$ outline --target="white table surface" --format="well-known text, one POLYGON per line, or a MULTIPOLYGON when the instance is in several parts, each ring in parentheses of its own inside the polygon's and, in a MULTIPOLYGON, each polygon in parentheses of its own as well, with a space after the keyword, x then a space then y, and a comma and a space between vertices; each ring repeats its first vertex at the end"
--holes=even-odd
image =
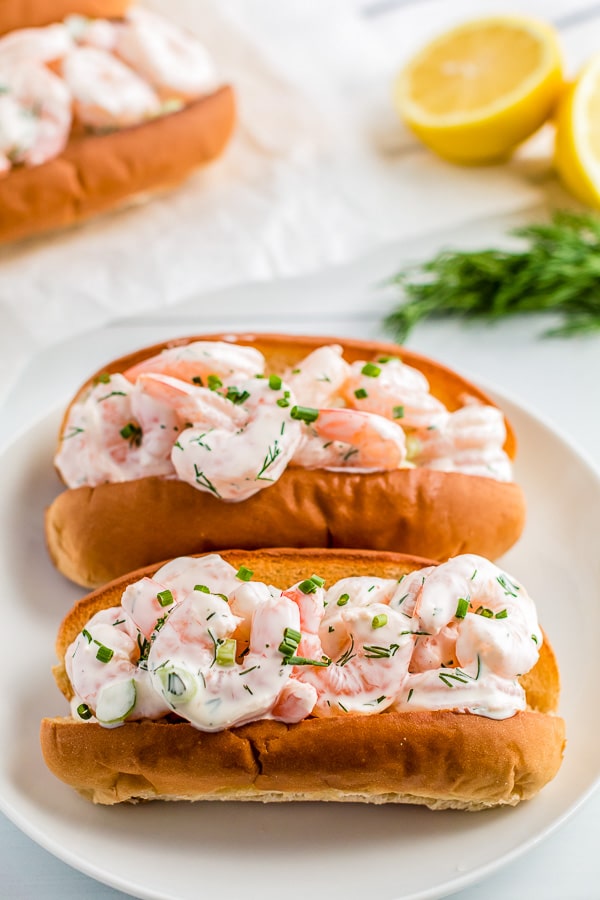
MULTIPOLYGON (((66 399, 80 379, 123 350, 178 334, 225 329, 281 330, 382 337, 381 316, 390 307, 391 295, 375 285, 403 260, 421 255, 442 240, 434 235, 425 241, 397 247, 387 246, 354 264, 290 282, 265 284, 196 298, 160 314, 122 321, 45 350, 27 366, 0 412, 0 445, 17 428, 25 426, 62 398, 66 399)), ((412 335, 408 346, 437 358, 511 395, 559 428, 600 468, 600 419, 598 413, 600 394, 600 336, 565 341, 540 340, 539 334, 545 323, 537 319, 507 322, 493 327, 462 325, 453 322, 422 325, 412 335)), ((596 791, 570 820, 526 854, 482 882, 455 894, 461 900, 500 900, 538 896, 547 900, 593 900, 600 897, 600 859, 597 834, 600 821, 600 791, 596 791)), ((96 900, 124 895, 66 866, 19 832, 9 820, 0 815, 0 896, 25 900, 67 900, 84 897, 96 900)), ((495 220, 476 223, 460 233, 461 241, 484 241, 498 234, 507 223, 495 220)))

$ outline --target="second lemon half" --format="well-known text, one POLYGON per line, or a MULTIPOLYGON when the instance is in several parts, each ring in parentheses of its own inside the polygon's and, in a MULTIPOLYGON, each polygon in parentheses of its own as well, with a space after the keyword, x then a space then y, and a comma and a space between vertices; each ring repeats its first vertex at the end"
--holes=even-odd
POLYGON ((423 142, 440 155, 452 161, 467 164, 486 163, 506 158, 518 144, 535 132, 551 114, 558 98, 562 82, 561 54, 556 33, 549 24, 535 19, 502 16, 473 21, 462 25, 439 37, 422 49, 400 73, 395 86, 395 103, 400 115, 423 142))

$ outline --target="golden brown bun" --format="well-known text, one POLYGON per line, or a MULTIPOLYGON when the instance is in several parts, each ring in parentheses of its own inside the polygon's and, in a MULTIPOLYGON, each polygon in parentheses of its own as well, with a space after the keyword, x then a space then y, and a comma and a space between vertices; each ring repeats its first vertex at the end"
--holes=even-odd
MULTIPOLYGON (((559 676, 554 655, 545 640, 538 663, 527 677, 528 710, 501 721, 455 712, 387 712, 371 716, 347 715, 329 719, 309 718, 294 726, 266 720, 216 733, 204 733, 181 721, 139 721, 112 730, 64 717, 42 720, 41 741, 44 759, 53 773, 93 802, 107 804, 145 799, 258 800, 262 801, 319 800, 414 803, 437 808, 482 809, 493 805, 515 804, 536 794, 559 771, 565 742, 564 721, 553 713, 558 696, 559 676)), ((221 555, 235 566, 248 564, 256 578, 283 587, 315 571, 330 583, 348 574, 397 577, 430 561, 391 553, 276 549, 256 552, 232 551, 221 555)), ((59 686, 68 699, 72 692, 63 666, 64 652, 91 615, 99 609, 117 604, 125 585, 157 570, 155 566, 125 577, 84 598, 68 614, 59 631, 56 650, 61 661, 55 671, 59 686)))
POLYGON ((0 35, 15 29, 44 26, 61 20, 70 14, 78 14, 90 17, 117 18, 123 16, 133 0, 0 0, 0 35))
POLYGON ((235 118, 235 103, 232 87, 224 86, 211 94, 193 101, 179 111, 130 127, 104 134, 81 134, 73 136, 62 154, 36 167, 18 167, 0 181, 0 242, 16 240, 49 230, 68 226, 114 207, 133 197, 177 184, 199 166, 215 159, 223 150, 231 134, 235 118))
MULTIPOLYGON (((525 520, 525 500, 520 486, 487 478, 420 468, 368 474, 341 473, 290 467, 276 483, 241 503, 226 503, 181 481, 150 477, 130 482, 71 489, 58 496, 46 512, 46 536, 50 555, 56 567, 72 581, 93 588, 123 573, 165 558, 223 548, 283 546, 358 547, 427 555, 440 559, 470 551, 494 559, 506 551, 520 536, 525 520)), ((254 346, 265 355, 270 370, 281 372, 324 343, 340 343, 347 361, 369 359, 382 355, 401 355, 403 361, 425 373, 433 393, 452 411, 471 398, 492 404, 483 392, 449 369, 411 351, 386 343, 335 338, 244 334, 234 338, 240 343, 254 346)), ((224 335, 204 335, 155 345, 109 363, 100 372, 120 372, 167 347, 201 339, 220 340, 224 335)), ((507 422, 506 452, 513 458, 515 453, 515 435, 507 422)), ((73 402, 84 392, 100 371, 79 390, 73 402)))

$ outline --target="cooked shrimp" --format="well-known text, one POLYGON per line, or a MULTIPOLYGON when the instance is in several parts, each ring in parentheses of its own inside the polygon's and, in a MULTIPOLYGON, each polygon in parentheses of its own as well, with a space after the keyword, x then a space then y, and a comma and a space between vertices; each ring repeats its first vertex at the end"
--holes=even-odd
POLYGON ((209 588, 211 593, 229 595, 242 583, 237 575, 236 569, 222 558, 219 554, 214 553, 198 557, 178 557, 168 562, 155 573, 154 578, 172 590, 176 600, 181 600, 199 585, 209 588))
POLYGON ((350 407, 378 414, 401 424, 403 428, 422 429, 440 425, 446 420, 448 413, 444 405, 431 394, 428 381, 420 371, 403 363, 397 358, 383 358, 373 362, 356 362, 351 365, 351 373, 343 391, 346 401, 350 407))
POLYGON ((294 463, 307 468, 353 469, 363 471, 379 471, 396 469, 403 465, 406 455, 405 436, 401 427, 379 415, 352 409, 319 409, 317 418, 305 429, 302 443, 294 456, 294 463))
POLYGON ((420 432, 418 436, 412 438, 409 446, 410 458, 417 465, 445 471, 458 471, 467 474, 491 477, 503 481, 512 481, 512 467, 510 459, 503 449, 506 438, 506 429, 503 415, 498 408, 474 402, 451 413, 446 422, 439 427, 420 432))
POLYGON ((469 554, 454 558, 432 570, 424 578, 416 596, 413 615, 419 624, 414 630, 422 635, 417 643, 420 647, 415 666, 430 665, 425 662, 428 653, 433 653, 432 662, 438 654, 447 658, 443 665, 453 660, 453 664, 476 669, 483 665, 501 677, 510 678, 527 671, 535 664, 542 641, 534 605, 524 589, 492 563, 482 557, 469 554))
POLYGON ((292 367, 288 368, 283 374, 283 378, 295 395, 300 405, 319 408, 341 405, 341 389, 348 379, 351 371, 349 364, 342 358, 343 348, 338 345, 327 345, 318 348, 292 367))
MULTIPOLYGON (((216 731, 268 716, 276 705, 292 672, 279 648, 287 629, 297 631, 299 624, 298 608, 286 597, 269 598, 260 604, 253 615, 249 649, 241 664, 235 661, 236 653, 235 642, 231 637, 240 621, 231 611, 226 601, 215 595, 196 590, 176 607, 154 639, 148 658, 148 665, 154 687, 179 714, 201 730, 216 731)), ((294 711, 293 694, 287 693, 283 697, 294 722, 298 712, 305 713, 302 693, 298 691, 297 696, 301 709, 294 711)))
MULTIPOLYGON (((300 422, 290 418, 288 393, 281 381, 275 390, 266 378, 241 382, 236 390, 237 401, 233 402, 212 391, 179 383, 184 389, 183 394, 178 386, 172 390, 173 404, 183 403, 184 416, 189 415, 192 426, 182 431, 173 447, 171 458, 178 477, 200 490, 208 492, 221 499, 240 501, 248 498, 278 480, 296 450, 301 438, 300 422), (190 405, 190 397, 197 406, 196 411, 190 405), (218 403, 218 419, 213 415, 218 403)), ((171 389, 168 376, 140 375, 147 390, 152 381, 161 383, 161 388, 171 389)))
POLYGON ((160 113, 161 101, 152 88, 130 68, 111 54, 97 48, 81 46, 76 47, 63 58, 61 65, 62 75, 73 95, 76 115, 83 124, 94 129, 106 129, 119 128, 137 124, 160 113))
MULTIPOLYGON (((325 632, 323 617, 317 633, 303 631, 298 650, 298 657, 291 657, 290 664, 296 658, 304 660, 294 666, 294 677, 315 687, 318 698, 312 714, 318 716, 332 716, 351 712, 365 714, 380 712, 392 704, 400 692, 407 674, 414 638, 407 628, 405 619, 383 603, 374 603, 368 606, 343 609, 336 621, 336 639, 340 646, 340 655, 335 659, 328 658, 323 649, 322 638, 325 632)), ((324 594, 319 595, 321 588, 307 595, 298 584, 283 593, 304 609, 304 622, 314 622, 314 614, 320 608, 324 611, 324 594)), ((327 624, 327 633, 332 624, 327 624)))
POLYGON ((243 408, 235 404, 220 393, 205 387, 199 387, 171 376, 148 372, 139 374, 136 383, 142 392, 167 405, 173 410, 182 426, 189 427, 193 424, 201 425, 205 428, 215 428, 242 427, 248 417, 243 408))
POLYGON ((53 62, 62 58, 73 48, 73 40, 69 30, 62 22, 44 27, 19 29, 0 38, 0 66, 9 65, 44 63, 53 62))
POLYGON ((322 615, 319 632, 324 652, 331 657, 338 656, 342 651, 345 638, 345 628, 343 624, 343 617, 350 609, 370 606, 374 603, 388 604, 395 593, 398 583, 396 579, 372 578, 367 578, 360 576, 350 576, 340 580, 330 587, 325 594, 324 603, 325 609, 322 615))
POLYGON ((126 370, 123 375, 134 383, 141 374, 153 373, 171 376, 178 379, 210 387, 209 378, 213 379, 212 383, 217 386, 219 381, 226 387, 264 373, 265 367, 264 355, 254 348, 226 342, 197 341, 178 347, 167 348, 153 357, 148 358, 126 370))
POLYGON ((123 481, 151 475, 171 475, 173 471, 170 455, 180 427, 177 415, 168 405, 145 395, 120 374, 102 376, 82 400, 73 405, 61 437, 60 449, 55 458, 55 464, 68 487, 123 481))
POLYGON ((118 725, 125 719, 156 718, 168 712, 169 708, 162 698, 154 692, 144 668, 138 666, 143 637, 122 607, 99 611, 89 622, 68 649, 65 655, 66 670, 75 694, 75 698, 72 705, 75 713, 81 718, 88 718, 92 712, 103 725, 118 725))
POLYGON ((140 8, 134 8, 127 13, 125 21, 117 26, 115 52, 147 81, 164 93, 188 99, 214 91, 218 84, 218 80, 213 61, 202 44, 196 37, 150 11, 140 8))
POLYGON ((1 97, 0 114, 0 152, 13 164, 38 165, 59 154, 67 144, 71 127, 71 93, 62 80, 41 64, 34 63, 9 65, 0 60, 0 83, 7 93, 1 97))

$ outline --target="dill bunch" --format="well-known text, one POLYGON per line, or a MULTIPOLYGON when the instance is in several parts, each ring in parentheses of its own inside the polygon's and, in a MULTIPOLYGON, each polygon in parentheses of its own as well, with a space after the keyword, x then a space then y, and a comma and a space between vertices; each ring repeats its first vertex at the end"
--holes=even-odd
POLYGON ((545 331, 544 336, 569 336, 589 333, 600 329, 600 218, 590 214, 556 211, 548 224, 535 224, 514 229, 509 233, 523 240, 524 246, 518 250, 491 249, 479 251, 444 250, 428 261, 405 268, 385 283, 398 285, 403 295, 402 303, 385 318, 384 327, 402 343, 416 324, 424 318, 458 317, 491 321, 514 315, 549 313, 561 317, 560 324, 545 331))

